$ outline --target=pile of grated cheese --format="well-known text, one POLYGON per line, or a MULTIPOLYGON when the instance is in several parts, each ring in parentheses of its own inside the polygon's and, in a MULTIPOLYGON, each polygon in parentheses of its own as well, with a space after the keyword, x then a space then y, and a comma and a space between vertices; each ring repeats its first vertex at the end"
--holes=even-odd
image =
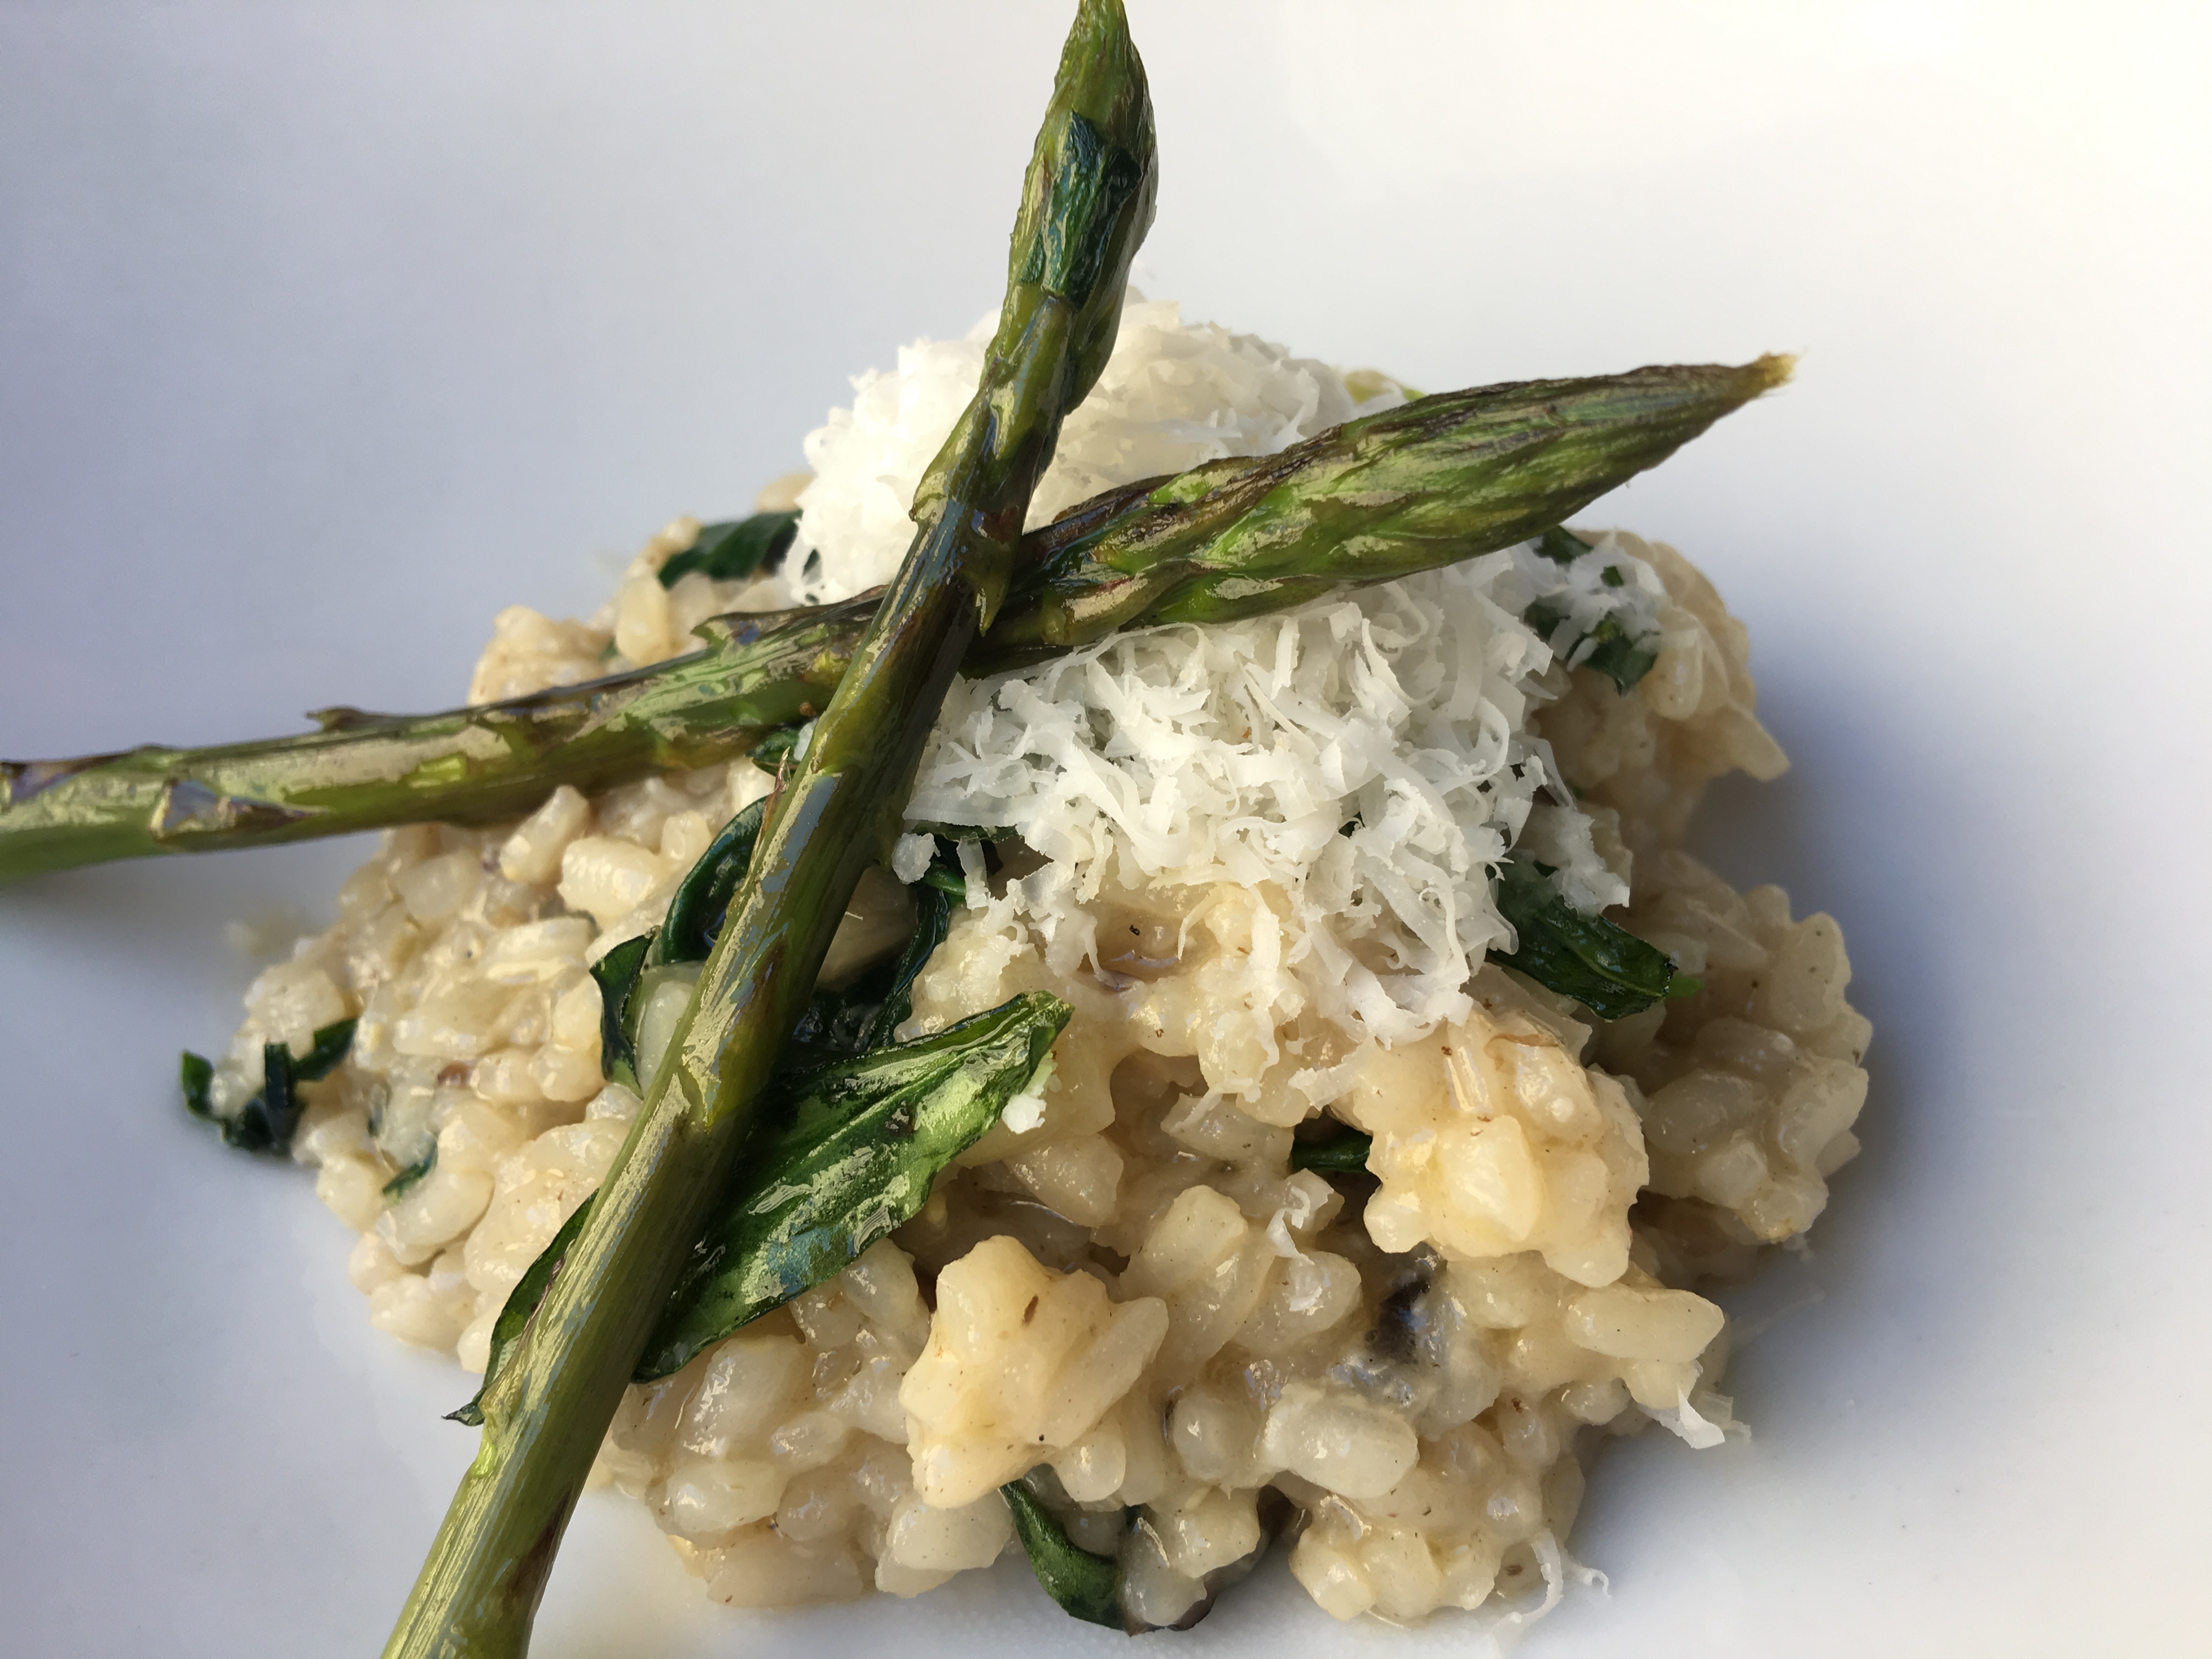
MULTIPOLYGON (((1488 948, 1514 938, 1490 896, 1489 867, 1524 838, 1556 867, 1559 890, 1584 910, 1626 901, 1626 857, 1607 824, 1577 811, 1526 717, 1553 649, 1518 619, 1537 598, 1573 619, 1631 605, 1656 614, 1662 585, 1648 565, 1608 544, 1564 568, 1526 545, 1271 617, 1125 632, 1040 667, 956 685, 921 764, 908 822, 1011 830, 1046 861, 993 900, 973 881, 970 902, 1033 928, 1055 974, 1097 959, 1089 904, 1104 892, 1237 885, 1266 897, 1252 954, 1249 1011, 1256 1031, 1316 1011, 1357 1042, 1408 1042, 1469 1011, 1464 987, 1488 948)), ((1406 402, 1404 387, 1371 370, 1347 374, 1213 325, 1185 325, 1176 305, 1132 293, 1109 366, 1070 419, 1029 514, 1032 527, 1105 489, 1222 457, 1274 453, 1350 418, 1406 402)), ((977 384, 994 319, 959 340, 905 346, 894 371, 859 377, 854 402, 805 441, 815 476, 797 499, 804 514, 787 569, 793 599, 833 601, 890 579, 909 545, 913 490, 977 384)), ((902 841, 894 872, 912 880, 928 860, 927 836, 902 841)), ((1235 1093, 1258 1087, 1257 1078, 1212 1080, 1235 1093)), ((1302 1086, 1325 1098, 1328 1079, 1314 1074, 1302 1086)))

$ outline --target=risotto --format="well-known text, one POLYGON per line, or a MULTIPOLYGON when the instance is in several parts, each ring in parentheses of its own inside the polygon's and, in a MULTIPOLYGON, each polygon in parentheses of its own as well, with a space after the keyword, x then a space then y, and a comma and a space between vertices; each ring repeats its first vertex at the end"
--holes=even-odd
MULTIPOLYGON (((1285 1534, 1291 1573, 1328 1614, 1402 1620, 1559 1587, 1591 1450, 1656 1422, 1698 1448, 1729 1432, 1724 1316, 1696 1287, 1805 1232, 1856 1146, 1869 1024, 1844 1000, 1850 969, 1833 920, 1795 917, 1778 888, 1738 893, 1678 846, 1707 781, 1732 769, 1769 779, 1786 763, 1755 717, 1744 629, 1673 548, 1590 530, 1565 573, 1528 546, 1247 622, 1127 632, 1036 668, 957 685, 925 757, 893 868, 863 881, 823 970, 831 983, 898 947, 914 926, 906 893, 944 833, 960 836, 965 904, 916 982, 905 1036, 937 1031, 1026 990, 1049 990, 1074 1009, 1043 1076, 936 1182, 921 1212, 843 1271, 625 1398, 597 1473, 646 1505, 711 1596, 750 1607, 924 1591, 996 1559, 1015 1535, 1000 1485, 1025 1476, 1078 1546, 1121 1558, 1132 1623, 1177 1625, 1285 1534), (1517 848, 1577 909, 1607 911, 1700 987, 1613 1022, 1486 958, 1514 945, 1490 872, 1517 848), (1656 641, 1656 660, 1630 690, 1522 619, 1540 587, 1559 606, 1622 605, 1656 641), (1370 1137, 1363 1170, 1310 1168, 1314 1148, 1352 1129, 1370 1137)), ((640 1103, 603 1075, 598 957, 652 926, 723 822, 773 786, 744 760, 585 794, 562 786, 516 824, 395 830, 338 893, 337 922, 259 976, 210 1095, 220 1117, 261 1087, 263 1048, 359 1017, 344 1063, 313 1084, 292 1152, 358 1241, 350 1272, 378 1328, 480 1370, 508 1292, 606 1171, 640 1103)), ((886 578, 908 545, 915 483, 975 387, 988 326, 963 340, 913 344, 805 441, 811 471, 771 486, 763 508, 800 507, 798 538, 777 570, 737 582, 658 574, 699 532, 680 519, 646 544, 610 605, 586 623, 507 610, 468 687, 471 701, 511 696, 678 655, 709 615, 850 596, 886 578)), ((1336 371, 1132 296, 1110 367, 1066 428, 1031 524, 1105 488, 1230 455, 1266 454, 1407 395, 1384 375, 1336 371)))

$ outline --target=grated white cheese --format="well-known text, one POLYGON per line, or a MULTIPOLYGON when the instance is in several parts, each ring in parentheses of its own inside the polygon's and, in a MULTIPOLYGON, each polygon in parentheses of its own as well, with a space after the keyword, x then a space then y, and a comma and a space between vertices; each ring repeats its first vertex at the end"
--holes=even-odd
MULTIPOLYGON (((1255 1027, 1269 1030, 1311 1006, 1358 1041, 1407 1042, 1468 1011, 1463 987, 1490 945, 1510 946, 1513 933, 1492 905, 1488 871, 1532 824, 1562 892, 1584 909, 1625 901, 1626 869, 1617 836, 1574 807, 1544 745, 1524 732, 1532 687, 1553 651, 1518 619, 1539 597, 1579 629, 1609 611, 1656 617, 1656 574, 1603 541, 1565 569, 1526 545, 1271 617, 1127 632, 1019 673, 956 684, 921 763, 908 820, 1012 830, 1049 863, 989 901, 977 849, 963 846, 971 898, 1035 929, 1054 972, 1071 973, 1096 949, 1085 906, 1111 890, 1237 886, 1259 894, 1247 1002, 1255 1027)), ((1184 325, 1175 305, 1132 295, 1115 353, 1097 387, 1071 419, 1030 515, 1033 525, 1104 489, 1224 455, 1273 453, 1351 416, 1402 403, 1403 389, 1380 376, 1345 374, 1212 325, 1184 325)), ((977 381, 988 321, 962 340, 902 347, 896 371, 857 379, 854 401, 806 440, 817 476, 801 495, 799 597, 834 599, 889 579, 910 542, 912 492, 977 381)), ((909 836, 896 848, 894 872, 909 880, 927 864, 929 842, 909 836)))
POLYGON ((1692 1391, 1685 1387, 1674 1407, 1656 1408, 1638 1404, 1638 1410, 1678 1437, 1693 1449, 1709 1449, 1721 1445, 1731 1432, 1748 1439, 1751 1430, 1734 1415, 1732 1400, 1707 1388, 1692 1391))

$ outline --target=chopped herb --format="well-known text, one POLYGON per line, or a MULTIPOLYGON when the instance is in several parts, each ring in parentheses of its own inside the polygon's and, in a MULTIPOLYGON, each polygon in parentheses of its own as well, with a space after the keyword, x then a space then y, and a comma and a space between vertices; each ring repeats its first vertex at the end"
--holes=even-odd
POLYGON ((1570 566, 1582 555, 1593 550, 1593 546, 1560 526, 1546 531, 1537 540, 1537 552, 1563 567, 1570 566))
POLYGON ((295 1063, 288 1045, 276 1043, 264 1045, 264 1085, 261 1091, 247 1101, 238 1115, 222 1124, 222 1135, 228 1145, 244 1150, 287 1151, 301 1113, 295 1063))
POLYGON ((297 1084, 322 1079, 343 1060, 349 1048, 358 1021, 349 1018, 314 1030, 307 1054, 295 1059, 286 1043, 264 1044, 264 1086, 231 1116, 218 1115, 210 1097, 213 1065, 204 1057, 186 1050, 181 1056, 179 1075, 186 1109, 194 1115, 214 1121, 225 1144, 239 1150, 287 1152, 305 1105, 297 1094, 297 1084))
POLYGON ((658 929, 617 945, 592 966, 590 972, 601 990, 602 1075, 635 1091, 639 1089, 633 1024, 628 1017, 630 1002, 658 929))
POLYGON ((648 957, 653 965, 705 961, 720 929, 730 900, 743 879, 759 835, 768 802, 765 796, 750 804, 732 817, 678 886, 648 957))
MULTIPOLYGON (((1533 601, 1522 612, 1523 623, 1540 638, 1549 641, 1559 629, 1569 622, 1569 612, 1550 599, 1533 601)), ((1577 639, 1554 653, 1563 658, 1570 654, 1577 639)))
POLYGON ((930 867, 908 888, 915 907, 916 927, 897 956, 876 964, 844 988, 816 991, 793 1030, 784 1063, 787 1070, 817 1066, 890 1044, 896 1028, 910 1016, 912 983, 949 932, 952 913, 966 895, 954 848, 940 842, 930 867))
POLYGON ((348 1053, 358 1020, 346 1019, 314 1030, 308 1054, 292 1062, 292 1073, 297 1080, 319 1080, 334 1069, 348 1053))
POLYGON ((1012 828, 921 822, 909 826, 913 833, 932 835, 941 842, 991 843, 1014 838, 1018 832, 1012 828))
POLYGON ((1016 1480, 1000 1487, 1012 1513, 1015 1531, 1040 1584, 1065 1611, 1076 1619, 1117 1630, 1127 1630, 1121 1599, 1121 1567, 1117 1558, 1096 1554, 1073 1544, 1060 1522, 1024 1481, 1016 1480))
POLYGON ((793 754, 804 724, 782 726, 771 731, 750 750, 750 757, 755 764, 766 770, 774 771, 793 754))
POLYGON ((743 520, 703 525, 692 548, 671 558, 660 569, 658 578, 664 587, 672 586, 684 575, 696 570, 716 580, 732 580, 778 567, 795 537, 799 513, 796 510, 755 514, 743 520))
MULTIPOLYGON (((1554 637, 1571 617, 1568 611, 1551 599, 1538 599, 1528 605, 1522 616, 1525 624, 1553 647, 1558 656, 1607 675, 1624 695, 1647 674, 1658 659, 1655 638, 1631 636, 1621 612, 1610 613, 1585 632, 1561 641, 1554 637), (1584 641, 1591 642, 1591 648, 1583 653, 1584 641)), ((1537 552, 1565 568, 1594 548, 1561 526, 1547 531, 1538 539, 1537 552)), ((1607 566, 1601 575, 1603 584, 1613 588, 1625 586, 1625 579, 1618 566, 1607 566)))
POLYGON ((1310 1140, 1293 1140, 1289 1161, 1292 1170, 1310 1170, 1323 1173, 1364 1173, 1372 1136, 1342 1125, 1331 1135, 1310 1140))
POLYGON ((1618 615, 1607 615, 1585 633, 1565 641, 1554 641, 1559 629, 1570 620, 1568 612, 1546 599, 1533 602, 1523 613, 1522 621, 1541 638, 1553 644, 1557 656, 1606 674, 1625 696, 1656 663, 1657 651, 1629 636, 1618 615), (1585 641, 1595 642, 1588 653, 1577 656, 1585 641))
POLYGON ((381 1191, 387 1199, 396 1200, 404 1196, 426 1176, 430 1173, 435 1164, 437 1157, 436 1145, 434 1140, 428 1154, 420 1161, 399 1171, 383 1185, 381 1191))
POLYGON ((1678 973, 1666 954, 1601 916, 1581 914, 1568 904, 1548 880, 1552 868, 1516 852, 1498 868, 1497 890, 1499 910, 1517 931, 1518 947, 1512 954, 1492 951, 1492 958, 1557 993, 1577 999, 1605 1020, 1620 1019, 1667 999, 1690 994, 1703 988, 1701 981, 1678 973))
POLYGON ((194 1116, 203 1119, 213 1119, 214 1114, 209 1094, 214 1070, 211 1062, 203 1056, 191 1051, 183 1051, 180 1059, 180 1084, 186 1109, 194 1116))
POLYGON ((1606 675, 1625 696, 1651 670, 1657 661, 1657 651, 1626 636, 1616 618, 1607 617, 1587 636, 1598 641, 1595 647, 1580 664, 1606 675))

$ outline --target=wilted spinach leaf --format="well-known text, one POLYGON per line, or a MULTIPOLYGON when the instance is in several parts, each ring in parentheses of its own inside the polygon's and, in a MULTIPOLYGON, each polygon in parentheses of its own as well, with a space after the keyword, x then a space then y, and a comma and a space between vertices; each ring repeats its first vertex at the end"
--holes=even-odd
MULTIPOLYGON (((1077 1619, 1137 1635, 1163 1627, 1145 1621, 1127 1606, 1122 1596, 1125 1558, 1131 1548, 1158 1548, 1157 1520, 1148 1508, 1124 1508, 1121 1512, 1121 1551, 1110 1558, 1085 1550, 1073 1543, 1060 1519, 1031 1485, 1035 1474, 1000 1487, 1012 1516, 1016 1534, 1042 1586, 1065 1611, 1077 1619)), ((1258 1505, 1260 1546, 1250 1553, 1204 1575, 1202 1594, 1170 1628, 1188 1631, 1209 1614, 1221 1594, 1249 1575, 1293 1514, 1290 1503, 1271 1489, 1263 1489, 1258 1505)))
POLYGON ((1065 1611, 1076 1619, 1117 1630, 1127 1630, 1121 1599, 1121 1568, 1118 1558, 1095 1554, 1073 1544, 1059 1520, 1024 1481, 1016 1480, 1000 1487, 1012 1516, 1014 1528, 1039 1583, 1065 1611))
POLYGON ((601 993, 602 1075, 635 1091, 639 1089, 633 1025, 628 1017, 629 1006, 658 929, 615 945, 589 969, 601 993))
POLYGON ((915 907, 916 927, 900 952, 866 970, 848 985, 835 990, 817 990, 793 1030, 786 1054, 786 1067, 817 1066, 891 1043, 896 1028, 910 1016, 913 982, 949 932, 951 915, 965 896, 965 884, 953 848, 941 840, 930 867, 908 888, 915 907))
POLYGON ((672 586, 683 575, 696 570, 716 580, 737 580, 763 569, 774 570, 791 545, 800 514, 795 510, 760 514, 741 520, 703 525, 692 548, 671 558, 659 570, 659 578, 663 587, 672 586))
POLYGON ((769 798, 762 797, 739 811, 727 823, 678 886, 648 958, 652 966, 705 961, 718 937, 730 902, 744 876, 763 823, 769 798))
POLYGON ((1551 990, 1574 998, 1607 1020, 1624 1018, 1667 998, 1695 994, 1703 982, 1677 972, 1666 954, 1603 917, 1582 914, 1568 904, 1547 879, 1551 868, 1517 851, 1498 868, 1497 890, 1499 910, 1516 929, 1519 947, 1510 954, 1492 951, 1491 958, 1524 974, 1551 990))
POLYGON ((750 757, 755 765, 772 773, 794 750, 803 725, 777 727, 766 734, 750 751, 750 757))

